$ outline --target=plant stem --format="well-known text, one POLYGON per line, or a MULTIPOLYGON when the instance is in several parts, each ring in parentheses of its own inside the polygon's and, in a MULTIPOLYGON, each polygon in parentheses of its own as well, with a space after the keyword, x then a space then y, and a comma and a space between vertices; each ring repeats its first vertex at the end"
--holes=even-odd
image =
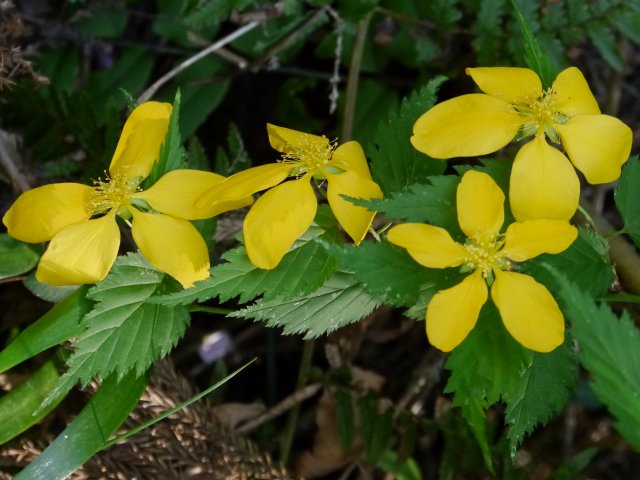
MULTIPOLYGON (((280 461, 282 465, 286 465, 292 445, 300 409, 299 403, 293 408, 289 414, 281 443, 280 456, 280 461)), ((309 340, 304 343, 298 376, 296 386, 296 390, 301 389, 307 383, 315 344, 315 340, 309 340)))
POLYGON ((351 140, 354 120, 360 71, 367 33, 371 17, 371 12, 360 21, 356 38, 352 53, 348 74, 345 99, 345 108, 341 135, 340 139, 342 143, 351 140))
POLYGON ((226 315, 233 312, 235 310, 216 307, 211 307, 200 305, 192 305, 188 308, 190 312, 202 312, 214 314, 221 314, 226 315))

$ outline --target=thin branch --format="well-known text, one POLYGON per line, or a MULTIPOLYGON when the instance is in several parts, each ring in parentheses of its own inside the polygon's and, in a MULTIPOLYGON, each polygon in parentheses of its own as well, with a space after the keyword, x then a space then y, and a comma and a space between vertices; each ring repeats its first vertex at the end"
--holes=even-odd
POLYGON ((256 429, 265 423, 277 417, 298 405, 309 398, 313 396, 322 388, 322 384, 318 383, 307 385, 307 386, 298 390, 293 394, 280 402, 263 414, 247 422, 236 429, 235 432, 239 434, 246 434, 256 429))
POLYGON ((23 174, 19 167, 20 159, 15 146, 15 136, 12 135, 0 129, 0 164, 4 169, 9 177, 15 189, 21 193, 31 189, 30 183, 26 175, 23 174))
POLYGON ((198 61, 245 34, 260 24, 257 22, 252 22, 236 30, 230 34, 209 46, 198 53, 179 64, 145 90, 138 98, 139 103, 145 102, 152 98, 161 87, 180 73, 185 70, 198 61))

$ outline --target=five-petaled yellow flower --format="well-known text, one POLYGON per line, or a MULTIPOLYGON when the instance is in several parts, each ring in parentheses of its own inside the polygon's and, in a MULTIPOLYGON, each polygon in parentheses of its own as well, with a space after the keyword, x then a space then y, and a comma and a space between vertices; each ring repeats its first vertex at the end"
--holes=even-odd
POLYGON ((314 219, 317 209, 317 198, 311 183, 312 178, 327 181, 327 196, 329 204, 339 223, 356 244, 361 243, 370 226, 375 213, 346 201, 341 195, 364 199, 381 198, 382 193, 378 185, 372 180, 362 148, 356 141, 350 141, 337 147, 324 136, 317 136, 269 124, 267 126, 271 146, 283 154, 282 160, 277 163, 258 166, 235 174, 215 186, 199 199, 197 206, 207 206, 213 202, 243 197, 266 189, 270 189, 257 200, 246 216, 243 226, 244 239, 248 255, 254 265, 263 269, 274 269, 297 238, 306 231, 314 219), (297 177, 293 180, 284 182, 289 177, 297 177))
POLYGON ((517 220, 541 218, 570 219, 578 207, 580 186, 578 178, 571 164, 583 173, 589 183, 594 184, 612 182, 620 176, 621 166, 628 159, 632 142, 632 132, 624 123, 613 117, 601 114, 598 105, 581 72, 575 67, 567 68, 559 74, 549 89, 543 90, 540 79, 534 71, 523 68, 491 67, 487 68, 467 68, 467 72, 484 93, 463 95, 444 102, 427 111, 416 123, 411 141, 415 148, 435 158, 477 156, 495 152, 512 141, 517 134, 521 137, 534 136, 533 140, 525 144, 517 153, 511 175, 509 195, 512 212, 517 220), (545 137, 555 144, 561 144, 570 161, 558 150, 547 143, 545 137))
POLYGON ((198 231, 188 220, 208 218, 222 212, 250 204, 252 198, 234 199, 224 202, 212 202, 207 209, 197 209, 193 206, 196 199, 214 184, 226 178, 209 172, 190 170, 175 170, 166 174, 147 190, 141 191, 138 185, 150 174, 167 131, 172 108, 168 103, 148 102, 140 105, 132 112, 125 124, 109 168, 109 178, 95 182, 93 187, 76 183, 62 183, 46 185, 23 193, 4 216, 3 221, 10 235, 19 240, 34 243, 51 241, 40 261, 35 275, 38 280, 54 285, 96 283, 106 276, 117 256, 120 243, 120 232, 116 220, 116 215, 131 223, 132 236, 139 249, 151 264, 175 278, 185 287, 209 276, 209 258, 207 246, 198 231))
POLYGON ((487 300, 490 285, 492 299, 499 311, 506 329, 524 347, 541 352, 548 352, 562 344, 564 337, 564 319, 559 307, 547 289, 531 277, 514 271, 515 263, 525 261, 543 253, 558 253, 564 251, 577 237, 577 229, 565 220, 538 219, 512 223, 501 236, 500 232, 504 219, 504 194, 490 176, 482 172, 468 171, 462 178, 457 190, 457 215, 461 230, 468 238, 464 245, 454 241, 445 229, 425 224, 404 224, 393 227, 388 234, 389 241, 404 248, 421 265, 431 268, 461 267, 473 272, 456 286, 439 292, 431 299, 426 312, 426 330, 430 343, 444 351, 450 351, 463 341, 476 323, 480 310, 487 300))

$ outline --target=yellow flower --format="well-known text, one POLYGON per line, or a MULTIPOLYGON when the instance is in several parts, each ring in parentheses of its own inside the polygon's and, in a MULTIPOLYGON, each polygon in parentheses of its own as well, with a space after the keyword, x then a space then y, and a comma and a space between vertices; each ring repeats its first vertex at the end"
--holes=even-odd
POLYGON ((275 268, 297 238, 306 231, 314 219, 317 208, 317 198, 311 183, 312 178, 327 181, 327 196, 329 204, 339 223, 356 244, 361 242, 370 226, 375 213, 346 201, 341 195, 364 199, 381 198, 382 193, 378 185, 372 180, 362 148, 357 142, 351 141, 337 147, 324 136, 317 136, 269 124, 267 126, 271 146, 283 154, 281 162, 251 168, 233 175, 214 187, 199 200, 197 205, 208 205, 212 202, 242 197, 267 189, 271 189, 256 201, 244 220, 243 229, 246 248, 251 262, 259 268, 268 269, 275 268), (287 177, 296 177, 293 181, 284 182, 287 177))
POLYGON ((178 280, 185 288, 209 275, 209 259, 207 246, 197 230, 188 220, 207 218, 222 212, 252 203, 250 198, 213 203, 208 209, 196 209, 192 204, 213 183, 223 181, 224 177, 208 172, 189 170, 177 170, 167 173, 146 191, 141 191, 139 185, 151 172, 167 131, 172 108, 168 103, 148 102, 140 105, 132 112, 125 124, 109 168, 109 179, 96 181, 93 187, 76 183, 62 183, 46 185, 23 193, 4 216, 3 221, 12 237, 30 243, 51 241, 38 266, 36 279, 54 285, 97 283, 106 276, 117 256, 120 243, 120 232, 116 220, 117 215, 131 223, 133 240, 150 263, 178 280))
POLYGON ((510 183, 510 205, 515 218, 521 220, 540 218, 569 219, 575 213, 579 199, 579 180, 571 164, 583 173, 589 183, 594 184, 612 182, 620 176, 622 164, 628 159, 632 142, 632 132, 622 121, 610 116, 602 115, 582 73, 575 67, 567 68, 559 74, 549 89, 543 90, 539 77, 531 69, 496 67, 492 68, 467 68, 467 72, 484 93, 463 95, 444 102, 427 111, 416 123, 411 141, 415 148, 435 158, 446 158, 484 155, 497 151, 512 141, 517 134, 521 138, 533 135, 534 139, 521 148, 514 161, 510 183), (545 137, 555 144, 561 144, 568 157, 547 143, 545 137))
POLYGON ((576 239, 577 229, 565 220, 538 219, 512 223, 502 236, 500 232, 504 219, 504 194, 488 174, 469 170, 462 178, 457 190, 457 214, 461 229, 468 238, 464 245, 454 241, 445 229, 425 224, 405 224, 393 227, 388 234, 388 241, 404 248, 421 265, 431 268, 445 268, 461 266, 464 271, 473 271, 462 282, 451 288, 438 292, 431 300, 426 311, 426 330, 430 343, 444 351, 450 351, 463 341, 476 323, 480 310, 487 300, 490 285, 492 299, 500 313, 505 327, 514 338, 525 347, 540 352, 548 352, 562 344, 564 337, 564 319, 558 305, 545 287, 529 276, 514 271, 515 263, 525 261, 543 253, 561 253, 576 239))

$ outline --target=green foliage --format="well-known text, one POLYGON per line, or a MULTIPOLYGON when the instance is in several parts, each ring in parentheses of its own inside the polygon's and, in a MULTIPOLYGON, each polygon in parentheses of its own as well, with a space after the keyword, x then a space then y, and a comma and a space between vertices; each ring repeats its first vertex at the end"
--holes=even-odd
POLYGON ((17 480, 45 479, 50 480, 64 480, 96 453, 102 449, 110 436, 117 430, 137 403, 147 384, 147 376, 138 376, 132 372, 120 379, 112 375, 103 382, 97 392, 83 409, 58 437, 51 443, 39 457, 13 478, 17 480))
POLYGON ((27 328, 11 341, 9 345, 0 352, 0 373, 46 350, 80 334, 83 330, 81 319, 91 309, 92 303, 85 298, 86 292, 86 287, 80 287, 73 293, 56 305, 38 320, 27 328))
POLYGON ((0 422, 3 427, 0 431, 0 446, 23 432, 41 420, 65 397, 63 393, 51 403, 47 409, 43 410, 37 415, 33 414, 36 409, 54 387, 60 375, 55 360, 49 360, 27 379, 19 385, 0 398, 0 422))
POLYGON ((572 349, 572 339, 568 334, 564 344, 550 353, 532 353, 528 363, 521 372, 518 384, 507 395, 506 422, 509 426, 508 436, 510 448, 511 458, 515 459, 516 449, 526 434, 530 434, 537 425, 546 423, 562 410, 569 398, 570 393, 575 387, 577 379, 577 358, 572 349))
POLYGON ((73 30, 84 33, 86 35, 103 38, 118 38, 123 34, 128 20, 128 12, 122 8, 106 7, 95 8, 83 15, 78 15, 75 20, 70 25, 73 30))
POLYGON ((558 269, 550 268, 560 287, 559 293, 563 309, 572 324, 572 333, 579 344, 579 360, 591 375, 590 385, 597 396, 608 408, 616 420, 615 426, 625 439, 636 448, 640 448, 640 333, 632 320, 625 311, 620 318, 616 317, 608 306, 604 304, 598 306, 591 296, 578 287, 565 273, 558 269))
POLYGON ((406 191, 394 193, 384 199, 360 200, 352 200, 356 205, 360 205, 384 215, 386 218, 411 222, 426 223, 444 228, 454 236, 461 234, 457 219, 456 202, 456 192, 460 178, 456 176, 430 176, 427 183, 414 184, 408 187, 406 191))
POLYGON ((37 265, 40 255, 36 247, 18 241, 14 239, 7 234, 0 234, 0 279, 11 277, 23 274, 29 271, 37 265))
POLYGON ((386 242, 380 243, 364 242, 358 247, 348 246, 331 248, 332 253, 340 260, 340 265, 345 269, 353 273, 355 277, 362 285, 367 292, 387 304, 400 307, 409 307, 420 303, 421 307, 438 291, 449 287, 460 281, 461 277, 455 269, 438 270, 425 268, 413 260, 405 250, 386 242))
POLYGON ((225 253, 222 257, 225 262, 211 269, 211 277, 197 283, 194 287, 153 299, 152 301, 166 305, 185 305, 195 301, 202 302, 217 296, 222 303, 238 296, 241 303, 245 303, 260 295, 269 300, 274 298, 287 299, 311 293, 322 285, 336 269, 336 262, 315 239, 324 232, 318 227, 311 227, 293 246, 277 267, 271 270, 258 269, 250 261, 243 246, 225 253))
POLYGON ((211 25, 216 25, 226 19, 233 10, 240 11, 255 3, 255 0, 198 0, 195 6, 189 10, 183 18, 183 22, 188 28, 198 30, 211 25))
POLYGON ((143 189, 149 188, 165 174, 176 169, 186 168, 185 153, 184 147, 182 146, 179 123, 181 106, 181 98, 180 91, 177 91, 174 101, 167 132, 160 150, 158 161, 154 163, 152 171, 143 183, 143 189))
POLYGON ((226 152, 221 146, 217 147, 214 165, 214 171, 224 176, 228 176, 251 166, 251 162, 240 132, 234 123, 230 123, 227 135, 227 148, 226 152))
POLYGON ((640 161, 637 155, 633 155, 623 170, 619 182, 616 187, 614 195, 616 206, 624 222, 624 230, 638 247, 640 244, 640 202, 637 200, 640 199, 640 161))
POLYGON ((368 315, 380 303, 364 291, 353 275, 338 270, 318 289, 310 293, 287 299, 276 298, 272 300, 260 300, 248 307, 230 314, 233 317, 248 318, 265 321, 269 327, 282 327, 284 334, 304 334, 305 339, 315 338, 357 321, 368 315))
POLYGON ((555 292, 557 288, 557 282, 545 265, 551 266, 563 272, 573 280, 579 288, 597 298, 605 294, 608 290, 613 278, 613 272, 608 255, 608 244, 604 238, 591 231, 580 228, 578 237, 570 247, 560 254, 544 254, 522 264, 521 267, 524 272, 533 276, 539 281, 550 287, 550 291, 555 292))
POLYGON ((489 469, 493 469, 489 440, 487 436, 485 410, 501 399, 507 400, 510 393, 517 391, 521 381, 521 372, 525 371, 531 360, 532 352, 524 348, 512 338, 503 326, 497 309, 491 303, 484 305, 477 323, 466 339, 449 355, 445 368, 452 372, 444 392, 454 394, 453 405, 461 408, 462 414, 469 424, 480 446, 485 463, 489 469))
POLYGON ((416 120, 435 103, 437 90, 444 80, 444 77, 437 77, 432 80, 408 97, 404 99, 398 111, 391 111, 386 119, 379 124, 376 134, 374 143, 368 146, 368 153, 372 160, 371 166, 373 177, 387 195, 393 192, 406 191, 410 185, 419 182, 432 175, 439 175, 443 173, 446 166, 445 162, 432 159, 414 149, 409 140, 416 120))
POLYGON ((549 58, 540 47, 530 27, 522 13, 516 0, 511 0, 515 15, 521 29, 523 38, 525 56, 524 59, 526 64, 539 75, 544 89, 546 89, 550 87, 558 72, 553 67, 549 58))
POLYGON ((165 275, 155 269, 138 254, 130 254, 125 257, 119 257, 106 278, 90 289, 87 297, 97 302, 92 311, 86 314, 82 322, 85 329, 74 343, 74 351, 67 361, 67 370, 61 378, 51 396, 70 389, 79 381, 84 387, 93 377, 103 379, 113 372, 121 379, 132 370, 139 376, 149 368, 153 361, 166 355, 183 335, 190 319, 188 308, 181 306, 169 306, 147 303, 148 299, 168 288, 176 288, 172 285, 167 286, 165 275))
POLYGON ((393 422, 392 409, 388 409, 381 413, 377 411, 376 407, 377 397, 372 391, 357 399, 358 410, 360 414, 360 419, 365 457, 367 461, 373 464, 377 463, 385 452, 391 438, 392 420, 393 422))

